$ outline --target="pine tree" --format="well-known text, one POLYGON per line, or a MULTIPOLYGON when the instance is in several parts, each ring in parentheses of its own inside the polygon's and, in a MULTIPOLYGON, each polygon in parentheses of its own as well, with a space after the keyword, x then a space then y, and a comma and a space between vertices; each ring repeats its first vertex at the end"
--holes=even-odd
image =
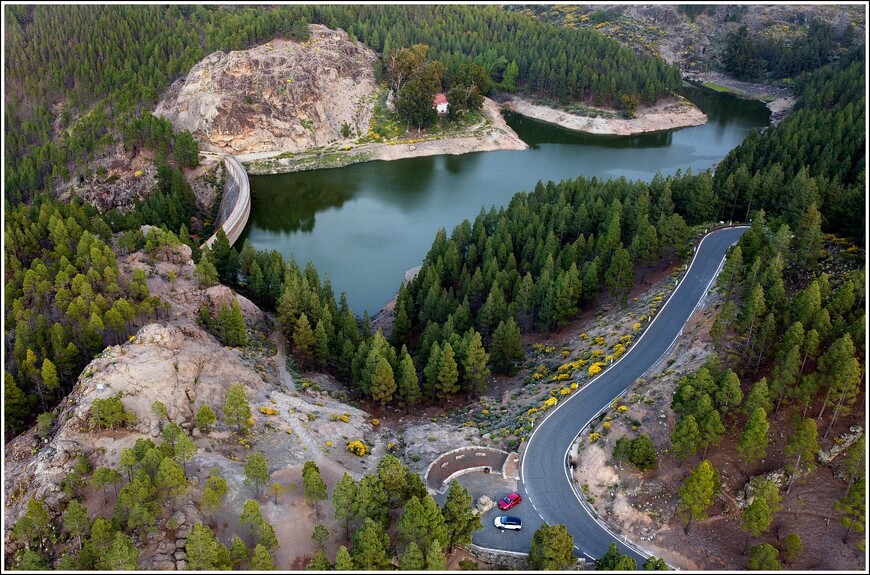
POLYGON ((518 363, 525 359, 525 353, 522 347, 519 328, 513 318, 509 318, 506 322, 501 322, 495 330, 490 347, 490 356, 495 373, 510 374, 515 373, 518 363))
POLYGON ((466 386, 472 397, 477 397, 485 392, 487 383, 490 373, 487 364, 489 360, 489 356, 483 347, 481 335, 475 331, 472 336, 468 348, 467 356, 463 365, 464 369, 466 386))
POLYGON ((256 501, 249 499, 245 501, 239 522, 242 527, 247 526, 249 535, 252 539, 254 534, 258 531, 260 526, 263 522, 260 506, 256 501))
POLYGON ((308 363, 312 359, 316 342, 315 336, 313 332, 307 315, 303 312, 297 321, 293 334, 293 346, 294 354, 298 356, 303 363, 308 363))
POLYGON ((355 569, 353 560, 347 548, 343 545, 341 545, 338 550, 336 556, 335 565, 334 567, 336 571, 350 571, 355 569))
POLYGON ((285 487, 279 483, 274 483, 268 488, 268 493, 273 496, 273 502, 276 506, 281 498, 282 499, 286 491, 285 487))
POLYGON ((357 491, 357 484, 349 474, 345 472, 342 477, 336 484, 333 490, 332 497, 332 504, 334 508, 334 515, 335 519, 340 520, 344 519, 346 533, 346 537, 349 537, 349 524, 350 520, 353 516, 353 512, 357 491))
POLYGON ((229 552, 230 558, 230 563, 233 569, 238 569, 249 560, 250 556, 248 548, 242 539, 238 535, 234 535, 231 544, 229 552))
POLYGON ((262 544, 257 544, 254 550, 251 562, 251 569, 255 571, 270 571, 276 569, 270 552, 262 544))
POLYGON ((244 480, 244 484, 255 489, 257 499, 259 499, 260 492, 260 488, 268 482, 270 477, 267 467, 267 462, 265 456, 259 452, 255 452, 249 458, 244 469, 245 476, 244 480))
POLYGON ((203 403, 196 413, 195 422, 196 427, 203 433, 208 433, 211 426, 216 422, 216 416, 214 412, 208 404, 203 403))
POLYGON ((419 571, 425 569, 425 558, 422 552, 415 542, 411 541, 400 555, 399 562, 399 568, 403 571, 419 571))
POLYGON ((820 421, 826 406, 832 407, 834 411, 831 421, 823 437, 827 435, 836 420, 841 413, 847 412, 856 399, 860 388, 861 367, 855 355, 855 349, 850 335, 847 333, 833 342, 829 349, 820 357, 817 371, 821 384, 828 389, 824 403, 818 417, 820 421))
POLYGON ((228 486, 226 481, 218 474, 211 474, 207 480, 201 498, 200 506, 202 511, 211 519, 213 518, 215 513, 219 510, 228 491, 228 486))
POLYGON ((389 562, 388 551, 390 542, 388 535, 379 524, 366 516, 361 526, 353 535, 353 543, 350 553, 355 566, 362 570, 378 570, 386 568, 389 562))
POLYGON ((64 529, 70 533, 70 535, 78 539, 79 549, 82 549, 82 536, 89 528, 91 524, 86 507, 76 500, 71 500, 68 504, 64 513, 62 521, 64 529))
POLYGON ((734 371, 729 368, 719 379, 719 387, 715 394, 715 401, 717 409, 724 415, 728 413, 730 409, 738 407, 743 400, 743 396, 740 385, 740 380, 734 371))
POLYGON ((393 399, 393 395, 397 389, 392 368, 386 358, 381 357, 375 368, 371 381, 370 388, 372 399, 381 403, 382 407, 393 399))
POLYGON ((466 488, 457 481, 452 481, 450 486, 445 503, 442 509, 442 513, 447 531, 447 551, 452 552, 456 545, 471 543, 474 532, 482 528, 480 517, 473 512, 473 499, 466 488))
POLYGON ((431 542, 426 553, 426 570, 433 571, 443 572, 446 570, 447 560, 442 543, 437 538, 431 542))
POLYGON ((750 550, 750 556, 747 569, 752 571, 769 570, 780 570, 781 566, 778 560, 778 550, 765 542, 752 547, 750 550))
POLYGON ((397 532, 399 540, 407 544, 414 543, 418 548, 427 549, 428 522, 424 514, 423 504, 416 497, 412 497, 406 504, 397 524, 397 532))
POLYGON ((404 408, 406 413, 413 407, 420 402, 421 396, 417 372, 410 356, 404 348, 399 368, 399 375, 397 383, 397 393, 400 406, 404 408))
POLYGON ((227 395, 223 410, 225 423, 231 426, 235 425, 238 433, 242 433, 243 430, 247 431, 252 425, 251 419, 252 413, 246 395, 244 386, 241 384, 232 384, 227 391, 227 395))
POLYGON ((455 358, 453 349, 450 343, 446 342, 442 349, 440 365, 435 390, 443 400, 459 391, 458 372, 458 367, 455 358))
POLYGON ((247 341, 247 337, 244 317, 242 313, 237 299, 234 299, 231 305, 222 305, 218 313, 215 323, 216 323, 219 336, 225 345, 233 347, 242 347, 246 345, 247 341))
POLYGON ((327 499, 327 487, 321 476, 320 471, 315 462, 311 461, 306 461, 303 466, 302 475, 304 487, 304 496, 307 502, 314 506, 316 516, 319 516, 319 510, 317 504, 318 501, 327 499))
POLYGON ((101 570, 113 571, 130 570, 137 570, 138 559, 141 553, 134 543, 131 537, 120 532, 116 532, 112 544, 98 562, 97 568, 101 570))
POLYGON ((766 452, 768 442, 768 438, 767 434, 769 425, 765 411, 762 407, 758 407, 750 417, 736 446, 736 450, 744 462, 743 474, 746 474, 746 465, 751 462, 755 462, 763 458, 766 452))
POLYGON ((818 433, 814 419, 806 419, 799 424, 794 434, 787 439, 785 450, 786 455, 790 457, 797 457, 790 474, 786 493, 789 492, 795 477, 799 472, 801 460, 804 459, 806 467, 813 468, 815 464, 813 460, 814 456, 819 450, 817 439, 818 433))
POLYGON ((154 480, 154 484, 162 500, 166 502, 183 495, 186 491, 188 487, 188 482, 185 476, 183 468, 170 457, 165 457, 161 462, 154 480))
POLYGON ((803 551, 803 545, 800 536, 796 533, 791 533, 783 539, 782 559, 784 563, 790 563, 800 555, 803 551))
POLYGON ((607 552, 599 559, 596 570, 614 571, 632 571, 637 569, 636 562, 632 557, 621 554, 615 542, 611 542, 609 546, 607 552))
POLYGON ((569 567, 576 563, 573 546, 573 536, 568 533, 567 528, 563 525, 550 525, 545 522, 536 530, 533 536, 529 553, 529 560, 533 569, 540 570, 561 570, 569 567))
POLYGON ((772 413, 772 403, 770 396, 766 377, 762 377, 755 384, 745 399, 742 408, 745 415, 751 417, 755 410, 760 407, 767 413, 772 413))
POLYGON ((670 570, 670 568, 665 560, 661 558, 654 556, 650 556, 644 564, 643 569, 646 570, 661 570, 665 571, 670 570))
POLYGON ((630 290, 634 283, 634 276, 632 260, 628 251, 620 247, 615 252, 609 266, 605 272, 605 282, 612 296, 620 298, 620 304, 623 308, 627 302, 627 297, 630 290))
MULTIPOLYGON (((322 548, 319 548, 316 552, 306 568, 308 570, 313 571, 324 572, 330 570, 332 566, 326 556, 322 548)), ((318 527, 322 527, 322 525, 318 525, 318 527)))
POLYGON ((396 508, 404 503, 404 496, 407 491, 406 472, 406 468, 396 456, 388 454, 382 458, 377 467, 377 476, 390 501, 390 508, 396 508))
POLYGON ((203 571, 218 570, 218 543, 211 529, 198 521, 193 527, 187 539, 185 548, 187 565, 190 570, 203 571))
POLYGON ((848 529, 843 539, 844 545, 852 531, 863 532, 865 528, 866 514, 866 481, 865 476, 863 476, 852 484, 845 497, 834 502, 834 508, 842 514, 842 525, 848 529))
POLYGON ((752 502, 742 510, 740 517, 740 526, 742 530, 748 533, 748 537, 744 551, 745 554, 753 537, 759 537, 761 533, 765 532, 769 529, 772 518, 772 514, 764 498, 756 497, 752 502))
POLYGON ((670 436, 670 440, 673 447, 673 452, 676 458, 681 461, 689 457, 694 456, 697 452, 697 447, 701 442, 701 437, 697 424, 693 415, 684 415, 678 421, 673 432, 670 436))
POLYGON ((688 476, 679 490, 679 498, 678 511, 686 519, 686 526, 685 531, 687 535, 692 521, 706 519, 706 511, 712 504, 719 489, 718 472, 708 460, 703 460, 688 476))

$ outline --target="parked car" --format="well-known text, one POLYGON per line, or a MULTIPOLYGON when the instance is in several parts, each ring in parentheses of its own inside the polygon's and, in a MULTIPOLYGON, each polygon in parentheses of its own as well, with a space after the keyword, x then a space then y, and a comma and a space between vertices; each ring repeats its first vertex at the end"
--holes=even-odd
POLYGON ((521 518, 513 516, 497 516, 494 520, 494 526, 500 529, 519 530, 522 528, 522 522, 521 518))
POLYGON ((522 497, 516 492, 511 492, 503 498, 498 502, 498 507, 503 510, 507 510, 517 505, 522 501, 522 497))

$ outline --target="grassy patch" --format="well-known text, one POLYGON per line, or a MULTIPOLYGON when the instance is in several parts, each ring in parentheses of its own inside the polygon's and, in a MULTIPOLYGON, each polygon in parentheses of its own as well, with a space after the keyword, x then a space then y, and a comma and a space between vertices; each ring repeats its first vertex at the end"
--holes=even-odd
POLYGON ((712 82, 704 82, 702 85, 707 88, 715 91, 720 92, 730 93, 739 96, 745 96, 745 94, 741 91, 718 85, 712 82))

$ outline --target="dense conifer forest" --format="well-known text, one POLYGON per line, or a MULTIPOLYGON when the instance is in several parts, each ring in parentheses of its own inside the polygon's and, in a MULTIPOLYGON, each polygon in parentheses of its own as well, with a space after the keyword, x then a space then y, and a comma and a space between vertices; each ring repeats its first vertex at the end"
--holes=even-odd
MULTIPOLYGON (((680 417, 670 437, 674 453, 688 461, 716 446, 727 426, 744 430, 736 451, 748 464, 765 456, 768 417, 784 409, 793 416, 785 453, 799 466, 864 394, 866 273, 859 245, 865 241, 866 84, 863 48, 841 56, 823 46, 831 36, 817 26, 797 49, 820 54, 812 69, 793 69, 794 55, 765 56, 762 67, 798 73, 795 113, 776 126, 752 134, 712 171, 655 177, 650 183, 589 178, 539 183, 501 208, 482 208, 478 217, 437 233, 417 278, 399 291, 392 338, 373 330, 368 316, 358 317, 314 268, 244 244, 232 248, 222 231, 211 249, 201 252, 187 231, 195 201, 179 167, 196 165, 196 141, 148 112, 164 89, 210 51, 246 48, 278 36, 305 38, 309 21, 342 27, 384 55, 422 42, 430 46, 429 57, 455 73, 470 62, 488 71, 494 89, 519 90, 554 100, 573 99, 616 105, 653 101, 678 85, 680 75, 657 58, 640 57, 595 33, 561 29, 491 6, 306 6, 264 9, 194 6, 6 6, 6 127, 4 221, 5 271, 4 423, 7 440, 32 425, 51 426, 51 410, 70 389, 87 363, 107 345, 120 343, 146 323, 164 318, 169 304, 149 294, 144 271, 121 274, 117 257, 141 249, 151 256, 186 243, 193 253, 201 286, 224 283, 274 314, 298 368, 327 371, 346 384, 354 397, 405 408, 483 393, 490 373, 513 373, 524 365, 521 333, 558 331, 607 297, 624 304, 630 288, 652 270, 680 266, 692 252, 692 240, 713 222, 751 222, 751 228, 732 250, 716 286, 724 299, 710 334, 719 353, 676 385, 672 406, 680 417), (155 193, 129 213, 102 214, 77 198, 66 204, 52 197, 57 182, 86 174, 88 161, 112 144, 155 150, 159 173, 155 193), (143 236, 141 223, 163 224, 143 236)), ((69 495, 61 530, 51 523, 43 503, 32 499, 11 535, 24 546, 16 566, 31 569, 135 569, 138 538, 148 531, 161 508, 187 489, 185 464, 197 451, 177 425, 161 422, 162 444, 143 439, 121 452, 118 469, 97 468, 81 458, 60 487, 69 495), (94 490, 115 487, 117 503, 110 518, 89 519, 80 500, 88 478, 94 490), (57 555, 57 541, 76 552, 57 555)), ((338 551, 335 569, 387 567, 391 510, 403 508, 395 528, 402 569, 444 568, 444 549, 468 541, 479 524, 467 515, 471 496, 456 487, 441 510, 426 493, 420 477, 390 455, 358 482, 345 474, 331 499, 354 546, 338 551)), ((238 536, 229 549, 216 541, 209 525, 197 525, 186 546, 190 568, 273 568, 274 531, 250 499, 240 517, 256 536, 253 554, 238 536)), ((238 305, 211 315, 203 308, 200 321, 226 345, 246 345, 246 335, 238 305)), ((863 471, 853 464, 849 488, 836 507, 850 528, 863 528, 863 471)), ((98 428, 122 427, 129 417, 118 397, 94 402, 88 421, 98 428)), ((221 507, 228 486, 217 472, 206 483, 201 506, 209 515, 221 507)), ((316 464, 304 464, 305 498, 315 507, 327 494, 316 464)), ((242 430, 251 414, 243 388, 222 410, 242 430)), ((719 474, 704 460, 686 481, 711 483, 719 474)), ((262 475, 250 461, 245 483, 262 488, 262 475)), ((214 423, 214 412, 196 414, 200 430, 214 423)), ((323 570, 332 567, 321 552, 312 563, 323 570)), ((686 489, 682 507, 696 505, 686 489)))

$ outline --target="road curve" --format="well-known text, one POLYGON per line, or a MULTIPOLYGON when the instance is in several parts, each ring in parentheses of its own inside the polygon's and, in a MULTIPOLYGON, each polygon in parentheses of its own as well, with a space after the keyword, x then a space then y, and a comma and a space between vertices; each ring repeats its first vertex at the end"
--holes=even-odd
POLYGON ((634 557, 641 569, 647 557, 642 551, 627 546, 623 540, 613 535, 604 523, 599 523, 582 504, 568 472, 567 454, 574 440, 582 429, 637 379, 650 369, 669 349, 711 285, 729 247, 737 241, 749 227, 731 227, 713 231, 703 238, 685 275, 674 292, 638 340, 624 355, 589 384, 558 405, 535 429, 529 439, 521 465, 521 494, 532 503, 543 520, 550 524, 564 524, 572 535, 579 555, 596 559, 603 555, 611 542, 616 542, 621 553, 634 557))

